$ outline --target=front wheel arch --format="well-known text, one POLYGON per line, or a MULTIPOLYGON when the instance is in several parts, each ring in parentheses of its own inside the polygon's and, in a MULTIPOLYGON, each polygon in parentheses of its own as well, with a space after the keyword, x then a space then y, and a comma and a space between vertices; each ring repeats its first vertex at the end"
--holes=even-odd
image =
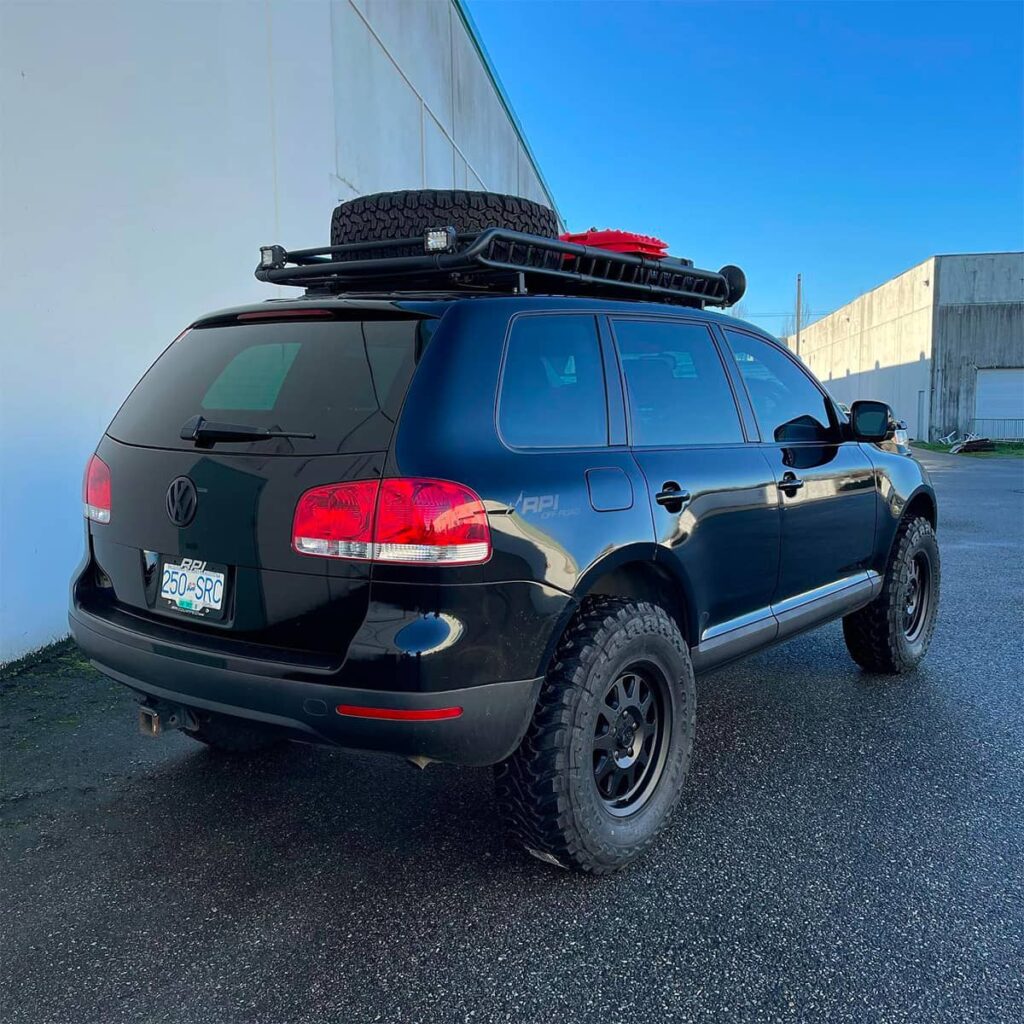
POLYGON ((882 520, 878 525, 876 539, 876 548, 872 566, 879 574, 884 575, 890 562, 896 541, 907 524, 916 518, 924 518, 937 533, 937 505, 934 492, 928 485, 922 484, 912 492, 909 498, 899 506, 899 515, 893 505, 888 505, 886 509, 893 514, 880 513, 882 520))
POLYGON ((867 605, 843 617, 844 640, 852 657, 866 671, 885 674, 902 674, 916 668, 927 652, 937 621, 941 575, 941 559, 933 528, 925 516, 915 515, 902 519, 883 578, 880 593, 867 605), (919 566, 924 570, 924 588, 922 592, 919 566), (915 611, 922 616, 919 623, 914 618, 915 611))
POLYGON ((911 497, 904 509, 901 520, 917 517, 925 518, 930 524, 933 530, 937 530, 937 508, 934 494, 922 486, 911 497))

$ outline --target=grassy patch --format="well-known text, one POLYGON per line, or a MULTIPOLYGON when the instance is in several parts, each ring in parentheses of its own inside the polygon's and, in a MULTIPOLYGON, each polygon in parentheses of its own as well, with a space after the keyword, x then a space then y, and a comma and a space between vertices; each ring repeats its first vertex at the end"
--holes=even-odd
MULTIPOLYGON (((987 452, 969 452, 957 453, 972 458, 1024 458, 1024 442, 1010 441, 1012 442, 994 442, 995 450, 987 452)), ((949 454, 948 446, 915 440, 911 443, 913 448, 928 451, 949 454)))
POLYGON ((28 688, 33 685, 31 676, 38 674, 38 669, 49 678, 65 678, 97 675, 95 671, 72 639, 67 638, 56 642, 0 667, 0 684, 9 684, 19 677, 29 677, 22 681, 28 688))

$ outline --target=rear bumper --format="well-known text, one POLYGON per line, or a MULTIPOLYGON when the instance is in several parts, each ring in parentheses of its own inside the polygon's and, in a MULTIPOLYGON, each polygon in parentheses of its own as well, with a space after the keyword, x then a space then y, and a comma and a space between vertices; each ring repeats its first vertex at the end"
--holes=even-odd
POLYGON ((385 752, 465 765, 495 764, 513 752, 524 735, 533 711, 543 677, 480 684, 465 688, 415 692, 360 688, 288 678, 294 674, 294 665, 275 666, 261 660, 248 666, 243 659, 223 657, 183 645, 169 644, 95 616, 73 605, 69 614, 70 632, 97 669, 141 694, 187 706, 277 726, 296 738, 361 750, 385 752), (439 720, 382 720, 337 713, 340 705, 409 711, 462 708, 460 715, 439 720))

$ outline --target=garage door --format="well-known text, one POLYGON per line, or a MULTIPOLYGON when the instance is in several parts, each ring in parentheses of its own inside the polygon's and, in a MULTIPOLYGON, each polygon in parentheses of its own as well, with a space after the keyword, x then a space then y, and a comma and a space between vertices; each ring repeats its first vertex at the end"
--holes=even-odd
POLYGON ((981 369, 977 370, 974 431, 995 438, 1024 438, 1024 368, 1008 369, 981 369))

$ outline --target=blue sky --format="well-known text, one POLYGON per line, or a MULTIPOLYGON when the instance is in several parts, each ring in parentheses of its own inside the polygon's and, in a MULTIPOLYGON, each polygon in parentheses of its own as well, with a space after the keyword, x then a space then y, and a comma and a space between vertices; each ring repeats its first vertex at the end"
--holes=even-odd
POLYGON ((934 253, 1024 249, 1024 7, 1021 3, 644 2, 633 0, 577 3, 570 0, 469 0, 469 9, 570 230, 613 226, 655 234, 670 242, 670 251, 710 268, 736 262, 748 272, 747 317, 778 334, 794 304, 795 274, 802 272, 810 309, 823 314, 934 253))

